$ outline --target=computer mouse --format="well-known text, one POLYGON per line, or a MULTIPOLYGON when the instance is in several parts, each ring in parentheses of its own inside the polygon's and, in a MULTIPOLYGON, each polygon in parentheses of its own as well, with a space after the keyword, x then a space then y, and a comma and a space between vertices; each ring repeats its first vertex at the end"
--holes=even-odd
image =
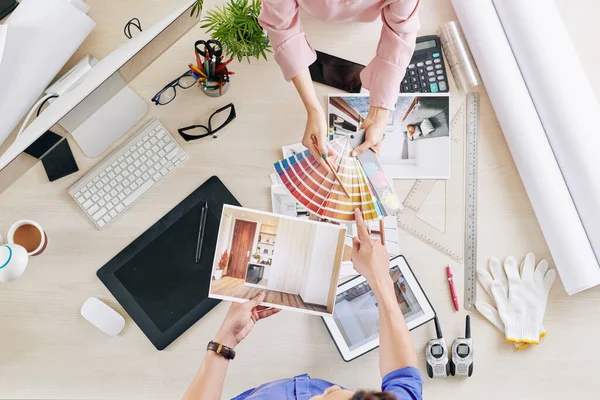
POLYGON ((121 332, 125 325, 125 321, 123 317, 109 306, 100 300, 94 297, 90 297, 83 304, 80 311, 82 316, 93 325, 105 333, 111 336, 116 336, 121 332))

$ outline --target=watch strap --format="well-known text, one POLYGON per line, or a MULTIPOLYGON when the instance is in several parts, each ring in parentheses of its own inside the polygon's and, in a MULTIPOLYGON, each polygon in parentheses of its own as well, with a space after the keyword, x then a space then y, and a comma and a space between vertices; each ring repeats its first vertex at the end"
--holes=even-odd
POLYGON ((231 348, 229 347, 213 341, 210 341, 207 346, 207 351, 213 351, 222 356, 226 359, 229 360, 233 360, 235 357, 235 351, 231 348))

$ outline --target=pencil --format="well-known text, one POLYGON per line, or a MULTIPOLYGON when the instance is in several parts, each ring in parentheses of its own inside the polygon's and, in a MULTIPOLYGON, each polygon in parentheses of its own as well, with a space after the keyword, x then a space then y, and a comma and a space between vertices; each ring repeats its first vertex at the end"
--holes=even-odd
POLYGON ((207 77, 200 69, 196 67, 193 64, 189 64, 189 68, 194 72, 198 74, 202 77, 206 79, 207 79, 207 77))
MULTIPOLYGON (((339 176, 327 158, 327 154, 322 154, 322 157, 328 168, 330 169, 339 185, 341 186, 344 192, 348 198, 352 198, 351 197, 348 191, 342 182, 339 176)), ((318 141, 315 135, 311 135, 311 139, 316 150, 319 151, 318 146, 318 141)))
POLYGON ((384 220, 380 218, 379 222, 380 236, 381 243, 384 247, 386 245, 385 232, 384 224, 384 220))

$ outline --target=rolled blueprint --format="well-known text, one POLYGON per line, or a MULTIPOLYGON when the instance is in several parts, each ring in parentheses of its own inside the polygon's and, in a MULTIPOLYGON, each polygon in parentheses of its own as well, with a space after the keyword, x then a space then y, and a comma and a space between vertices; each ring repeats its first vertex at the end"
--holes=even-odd
POLYGON ((600 158, 597 153, 600 149, 600 133, 596 124, 597 118, 600 114, 600 105, 591 87, 554 2, 546 0, 493 0, 497 13, 516 59, 559 166, 595 254, 600 259, 600 158))
POLYGON ((531 203, 567 293, 573 294, 600 284, 600 266, 596 258, 547 137, 518 65, 491 0, 451 0, 491 101, 531 203))
POLYGON ((79 0, 23 0, 5 23, 0 30, 0 100, 0 145, 5 140, 38 99, 45 89, 94 28, 95 24, 85 13, 87 7, 79 0))
POLYGON ((461 28, 459 24, 455 21, 450 21, 441 26, 440 33, 440 38, 446 58, 447 63, 450 67, 451 72, 457 84, 458 88, 466 92, 471 88, 479 85, 481 80, 471 53, 461 28))

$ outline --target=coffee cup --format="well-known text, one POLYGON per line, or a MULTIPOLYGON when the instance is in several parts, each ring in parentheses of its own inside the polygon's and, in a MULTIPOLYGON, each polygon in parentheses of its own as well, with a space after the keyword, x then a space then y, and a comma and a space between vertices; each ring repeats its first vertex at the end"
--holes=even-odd
POLYGON ((20 220, 13 224, 8 231, 7 240, 8 244, 16 244, 25 248, 29 256, 36 256, 42 253, 47 248, 48 239, 46 234, 41 226, 37 222, 30 220, 20 220))
POLYGON ((0 246, 0 282, 5 283, 11 282, 21 276, 25 270, 28 262, 28 255, 26 250, 22 246, 14 244, 5 244, 0 246))

